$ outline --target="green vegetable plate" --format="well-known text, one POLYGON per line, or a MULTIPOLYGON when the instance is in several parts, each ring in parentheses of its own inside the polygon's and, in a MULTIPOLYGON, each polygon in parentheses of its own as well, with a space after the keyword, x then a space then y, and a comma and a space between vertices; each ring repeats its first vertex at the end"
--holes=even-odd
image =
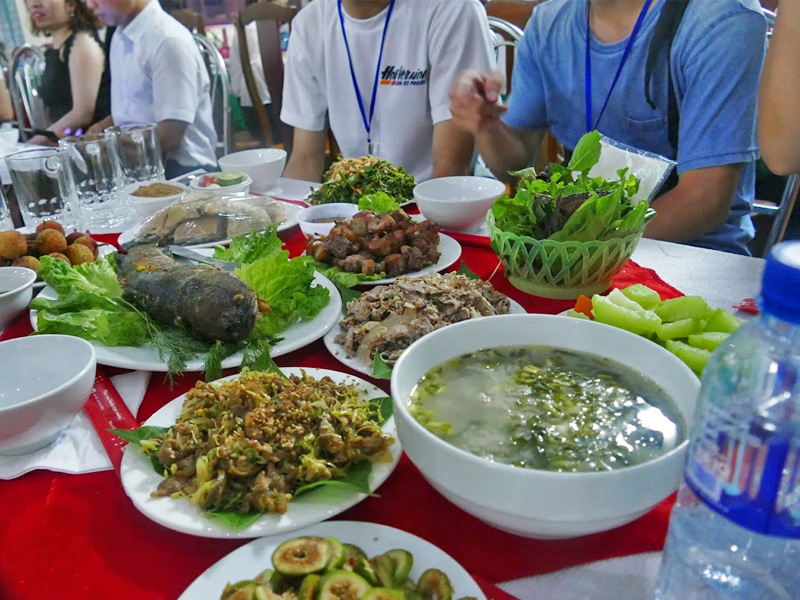
MULTIPOLYGON (((265 514, 243 528, 234 529, 209 518, 197 507, 184 498, 176 499, 169 497, 152 498, 151 494, 164 479, 154 469, 150 459, 138 448, 131 444, 125 449, 120 472, 123 488, 137 509, 154 522, 178 532, 209 538, 252 538, 287 533, 322 521, 342 512, 366 498, 366 494, 338 487, 326 486, 309 492, 291 501, 285 514, 265 514)), ((383 425, 382 430, 396 440, 389 448, 392 458, 391 462, 374 462, 367 482, 371 491, 376 490, 390 475, 398 463, 402 450, 398 441, 394 418, 390 417, 383 425)), ((308 368, 303 370, 308 375, 318 379, 328 375, 334 382, 358 386, 365 400, 383 397, 387 394, 375 386, 353 376, 330 370, 308 368)), ((167 427, 174 425, 181 411, 185 397, 182 395, 164 406, 145 422, 144 426, 167 427)), ((288 376, 301 374, 301 368, 283 368, 283 373, 288 376)), ((217 381, 228 381, 239 377, 234 375, 217 381)), ((216 592, 216 599, 221 593, 224 583, 216 592)), ((182 597, 200 597, 194 594, 182 597)))
POLYGON ((452 588, 452 598, 472 598, 476 600, 487 600, 482 590, 462 566, 442 550, 417 536, 389 526, 374 523, 347 521, 329 521, 305 528, 301 531, 258 539, 235 550, 207 569, 185 590, 178 600, 219 600, 224 589, 230 582, 254 579, 260 573, 270 566, 270 557, 281 543, 299 535, 326 538, 335 538, 345 544, 355 545, 370 557, 396 549, 403 549, 414 558, 408 578, 416 582, 427 569, 438 569, 449 578, 452 588))

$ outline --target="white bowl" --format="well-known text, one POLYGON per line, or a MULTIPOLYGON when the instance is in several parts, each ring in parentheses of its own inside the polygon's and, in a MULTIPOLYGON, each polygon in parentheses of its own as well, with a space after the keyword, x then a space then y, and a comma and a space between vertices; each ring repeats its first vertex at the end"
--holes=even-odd
POLYGON ((192 190, 217 194, 222 195, 234 193, 249 193, 252 182, 252 178, 244 172, 244 180, 238 184, 227 186, 221 186, 212 188, 206 187, 202 187, 200 184, 205 175, 217 176, 222 172, 213 172, 198 176, 191 180, 189 185, 192 190))
POLYGON ((34 335, 0 342, 0 363, 5 374, 0 379, 0 455, 18 455, 41 449, 54 441, 62 429, 80 412, 92 389, 95 377, 96 361, 94 348, 89 342, 73 336, 61 335, 34 335))
POLYGON ((356 204, 346 203, 330 203, 326 204, 316 205, 305 208, 298 213, 297 219, 302 232, 308 237, 315 235, 327 235, 334 226, 335 222, 316 222, 322 219, 329 219, 333 218, 348 219, 360 211, 356 204))
POLYGON ((188 189, 184 184, 172 181, 145 181, 130 184, 125 187, 125 191, 131 204, 137 213, 143 217, 147 217, 160 210, 181 199, 186 193, 188 189), (162 183, 179 188, 181 191, 173 195, 157 197, 142 197, 133 195, 133 192, 143 186, 149 185, 155 183, 162 183))
POLYGON ((493 462, 457 448, 429 432, 410 415, 407 408, 412 388, 433 367, 455 357, 486 348, 520 345, 540 345, 574 350, 606 357, 645 374, 657 383, 677 405, 688 427, 692 421, 700 385, 699 380, 681 360, 655 343, 615 327, 569 317, 542 315, 506 315, 466 321, 434 331, 415 342, 403 353, 393 369, 391 388, 399 438, 406 453, 434 488, 463 510, 500 529, 527 537, 546 538, 569 538, 611 529, 629 522, 644 514, 671 494, 680 482, 687 445, 686 441, 671 451, 645 463, 612 471, 571 473, 522 468, 493 462))
POLYGON ((0 267, 0 328, 11 322, 23 312, 30 302, 32 297, 32 288, 37 276, 36 272, 29 268, 13 267, 0 267))
POLYGON ((287 156, 286 150, 275 148, 262 148, 241 151, 226 155, 220 158, 218 162, 221 169, 225 171, 237 171, 244 172, 252 178, 251 190, 255 192, 265 192, 274 186, 283 172, 287 156))
POLYGON ((427 220, 434 222, 447 229, 458 230, 467 229, 481 222, 485 217, 487 212, 497 198, 507 190, 505 184, 497 180, 484 177, 470 176, 453 176, 429 180, 414 186, 414 198, 420 211, 427 220))

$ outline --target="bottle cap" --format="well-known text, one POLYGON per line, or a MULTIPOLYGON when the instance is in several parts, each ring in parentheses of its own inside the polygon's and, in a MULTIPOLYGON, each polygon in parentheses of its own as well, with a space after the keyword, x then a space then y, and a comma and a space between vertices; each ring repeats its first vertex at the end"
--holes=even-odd
POLYGON ((763 275, 761 297, 761 310, 788 322, 800 323, 800 240, 785 242, 775 245, 768 255, 763 275))

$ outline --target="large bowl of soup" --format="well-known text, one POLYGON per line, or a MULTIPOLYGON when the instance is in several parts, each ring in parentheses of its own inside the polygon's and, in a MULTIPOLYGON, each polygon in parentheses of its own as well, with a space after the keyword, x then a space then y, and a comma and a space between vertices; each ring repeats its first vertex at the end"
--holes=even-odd
POLYGON ((399 438, 408 456, 434 488, 463 510, 502 530, 533 538, 569 538, 612 529, 641 517, 678 488, 687 446, 687 428, 691 424, 700 384, 693 372, 679 359, 654 342, 612 326, 567 317, 542 315, 505 315, 466 321, 433 332, 416 341, 403 353, 392 371, 391 388, 399 438))

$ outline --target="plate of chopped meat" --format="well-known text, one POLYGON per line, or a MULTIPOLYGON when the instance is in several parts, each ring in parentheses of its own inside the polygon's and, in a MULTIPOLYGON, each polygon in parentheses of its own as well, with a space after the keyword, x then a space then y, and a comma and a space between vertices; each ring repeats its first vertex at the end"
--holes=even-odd
POLYGON ((465 320, 505 314, 525 314, 525 310, 521 305, 494 289, 490 283, 479 279, 471 279, 459 273, 452 272, 444 274, 432 273, 418 278, 400 277, 391 284, 372 288, 348 304, 346 316, 323 339, 326 347, 337 360, 360 373, 373 376, 373 365, 376 353, 389 368, 396 362, 402 352, 418 339, 434 330, 465 320))
POLYGON ((316 261, 343 269, 344 271, 366 275, 385 274, 383 279, 365 281, 362 285, 380 285, 394 282, 399 276, 420 277, 436 272, 443 271, 455 263, 461 256, 461 245, 450 236, 439 233, 439 226, 429 221, 417 221, 400 209, 390 213, 377 213, 365 209, 335 226, 327 236, 316 236, 309 239, 306 250, 316 261))

